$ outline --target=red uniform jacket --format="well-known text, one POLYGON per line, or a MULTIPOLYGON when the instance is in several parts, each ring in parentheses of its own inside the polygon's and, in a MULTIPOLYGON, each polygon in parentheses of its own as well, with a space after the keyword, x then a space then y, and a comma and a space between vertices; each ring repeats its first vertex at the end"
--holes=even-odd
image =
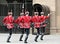
POLYGON ((31 16, 24 16, 24 20, 23 18, 24 24, 24 28, 30 28, 31 20, 31 16))
MULTIPOLYGON (((41 16, 41 22, 43 22, 50 17, 48 16, 41 16)), ((44 27, 48 24, 44 24, 43 27, 44 27)))
POLYGON ((14 27, 13 22, 14 22, 14 18, 11 16, 6 16, 3 20, 4 25, 7 26, 8 29, 10 29, 14 27))
POLYGON ((40 18, 41 20, 40 16, 39 16, 36 15, 32 17, 32 22, 34 23, 34 27, 37 28, 41 27, 40 26, 41 21, 40 18))
POLYGON ((18 24, 20 28, 24 28, 24 24, 23 20, 24 16, 20 16, 15 20, 15 24, 16 22, 18 24))

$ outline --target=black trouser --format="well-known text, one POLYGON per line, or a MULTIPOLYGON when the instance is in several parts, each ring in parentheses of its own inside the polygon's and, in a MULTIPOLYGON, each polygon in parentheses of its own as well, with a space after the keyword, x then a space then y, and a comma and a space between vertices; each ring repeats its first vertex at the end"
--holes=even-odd
POLYGON ((30 28, 25 28, 25 30, 26 36, 24 41, 27 42, 28 37, 30 32, 30 28))
POLYGON ((22 34, 20 38, 21 41, 24 33, 25 31, 26 35, 24 42, 25 41, 26 43, 28 38, 29 32, 30 34, 29 28, 24 28, 26 29, 22 28, 21 29, 22 34))
POLYGON ((9 29, 9 36, 7 40, 8 42, 10 40, 12 33, 12 29, 9 29))
POLYGON ((41 38, 42 40, 45 32, 45 27, 41 27, 41 38))
POLYGON ((22 33, 19 40, 22 40, 24 32, 25 31, 24 28, 19 28, 21 29, 21 33, 22 33))
POLYGON ((40 28, 36 28, 37 30, 37 34, 35 38, 35 40, 37 40, 40 34, 40 28))
POLYGON ((45 33, 45 27, 41 27, 41 33, 45 33))

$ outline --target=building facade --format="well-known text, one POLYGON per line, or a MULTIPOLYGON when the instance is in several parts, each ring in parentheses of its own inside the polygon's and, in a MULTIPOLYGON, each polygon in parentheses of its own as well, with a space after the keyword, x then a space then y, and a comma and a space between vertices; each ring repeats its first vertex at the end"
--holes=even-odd
POLYGON ((50 19, 50 33, 53 34, 60 33, 60 18, 59 20, 60 16, 60 7, 59 3, 60 5, 60 0, 33 0, 33 4, 37 4, 36 3, 43 5, 47 5, 50 9, 50 14, 51 12, 50 19))
MULTIPOLYGON (((51 13, 50 18, 50 32, 51 34, 55 34, 60 33, 60 0, 32 0, 32 5, 36 4, 45 5, 43 6, 48 6, 48 7, 50 10, 50 15, 51 13)), ((4 1, 2 0, 0 0, 0 3, 7 3, 6 2, 6 0, 3 0, 5 1, 3 2, 4 1)))

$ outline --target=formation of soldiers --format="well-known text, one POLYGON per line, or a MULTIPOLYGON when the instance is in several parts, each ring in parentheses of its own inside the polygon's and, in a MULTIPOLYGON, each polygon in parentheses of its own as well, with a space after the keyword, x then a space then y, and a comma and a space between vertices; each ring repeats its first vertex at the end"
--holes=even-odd
POLYGON ((43 37, 45 32, 45 28, 47 24, 45 23, 46 19, 50 18, 49 17, 49 13, 47 16, 44 16, 44 12, 41 12, 41 16, 40 17, 38 12, 34 12, 34 15, 33 16, 29 16, 29 11, 26 10, 25 13, 23 11, 22 9, 22 13, 21 11, 20 16, 19 15, 17 19, 13 19, 15 18, 11 15, 13 14, 11 11, 7 13, 9 14, 5 17, 4 16, 3 23, 8 29, 9 31, 9 36, 7 40, 7 42, 10 42, 11 34, 12 36, 12 31, 14 27, 14 24, 18 24, 18 25, 20 28, 22 33, 20 37, 19 41, 24 41, 22 39, 25 31, 26 35, 24 42, 25 43, 27 43, 27 41, 30 31, 31 23, 33 26, 33 27, 37 29, 37 34, 34 40, 35 42, 39 42, 37 40, 40 34, 40 31, 41 31, 41 35, 40 39, 43 40, 43 37), (40 30, 40 29, 41 29, 41 30, 40 30))

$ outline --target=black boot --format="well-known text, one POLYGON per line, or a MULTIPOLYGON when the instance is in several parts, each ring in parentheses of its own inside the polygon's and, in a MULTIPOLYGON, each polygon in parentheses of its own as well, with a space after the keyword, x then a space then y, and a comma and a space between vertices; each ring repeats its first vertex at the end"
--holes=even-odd
POLYGON ((43 40, 42 37, 41 40, 43 40))
POLYGON ((39 42, 37 40, 39 36, 38 34, 35 39, 35 42, 39 42))
POLYGON ((43 40, 43 34, 40 39, 43 40))
POLYGON ((28 35, 25 39, 24 43, 29 43, 27 41, 28 37, 28 35))
POLYGON ((43 32, 40 39, 43 40, 44 33, 43 32))
POLYGON ((7 40, 8 44, 9 43, 11 42, 9 41, 11 37, 11 35, 10 35, 7 40))
POLYGON ((24 41, 20 39, 19 41, 24 41))
POLYGON ((42 34, 40 40, 43 40, 43 36, 42 34))
POLYGON ((22 39, 23 35, 22 34, 19 40, 20 41, 24 41, 22 39))
POLYGON ((24 43, 28 43, 26 40, 24 43))
POLYGON ((39 42, 36 40, 35 38, 35 42, 39 42))
POLYGON ((6 41, 9 43, 10 43, 10 41, 6 41))

